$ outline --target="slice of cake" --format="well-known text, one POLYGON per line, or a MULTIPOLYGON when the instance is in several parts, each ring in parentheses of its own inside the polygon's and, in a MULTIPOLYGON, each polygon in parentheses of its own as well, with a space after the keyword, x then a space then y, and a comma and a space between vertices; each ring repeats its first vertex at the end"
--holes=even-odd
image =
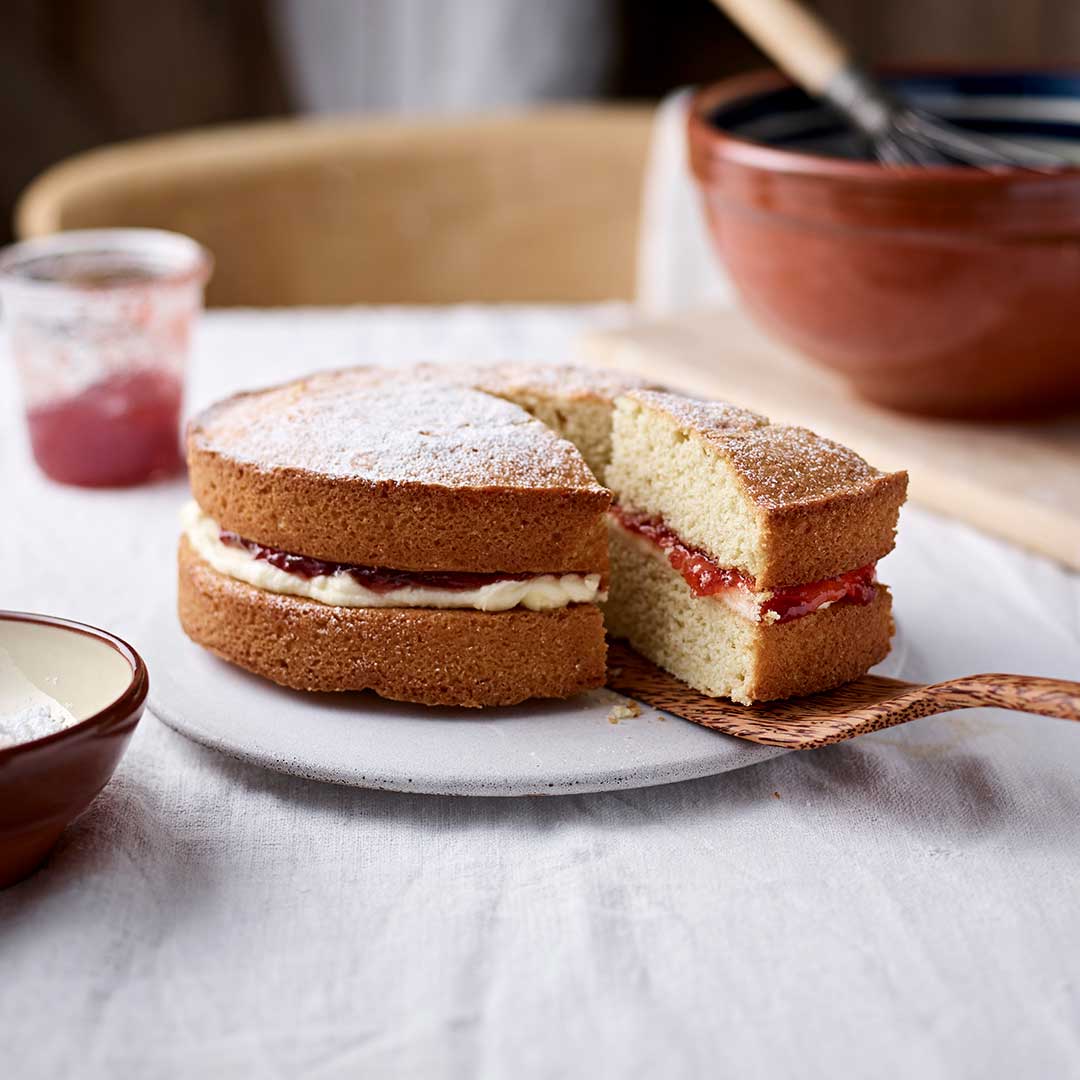
POLYGON ((701 402, 659 392, 636 390, 616 400, 612 461, 605 477, 617 500, 610 516, 612 587, 605 609, 609 631, 699 691, 745 703, 808 694, 853 680, 887 655, 892 629, 889 590, 876 582, 875 563, 893 548, 898 511, 906 495, 906 473, 881 474, 852 451, 801 428, 771 423, 764 417, 723 403, 701 402))
POLYGON ((400 377, 371 368, 325 373, 281 387, 228 399, 195 418, 188 430, 188 462, 194 503, 185 511, 179 563, 179 613, 187 636, 235 664, 287 686, 308 690, 373 690, 387 697, 424 703, 468 706, 505 705, 536 696, 564 697, 604 683, 606 650, 599 602, 607 585, 608 561, 605 519, 611 495, 596 482, 577 449, 513 403, 466 386, 400 377))

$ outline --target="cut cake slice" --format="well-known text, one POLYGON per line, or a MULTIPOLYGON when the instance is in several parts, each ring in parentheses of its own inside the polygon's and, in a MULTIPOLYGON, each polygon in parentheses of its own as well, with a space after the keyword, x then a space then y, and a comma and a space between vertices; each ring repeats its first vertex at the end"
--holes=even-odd
POLYGON ((906 493, 906 473, 879 473, 852 451, 802 428, 771 423, 760 415, 723 403, 698 401, 650 390, 634 390, 616 400, 612 460, 605 477, 618 502, 610 517, 612 585, 605 611, 609 631, 702 692, 745 703, 812 693, 856 678, 887 655, 892 629, 890 593, 875 580, 875 563, 893 548, 898 511, 906 493))

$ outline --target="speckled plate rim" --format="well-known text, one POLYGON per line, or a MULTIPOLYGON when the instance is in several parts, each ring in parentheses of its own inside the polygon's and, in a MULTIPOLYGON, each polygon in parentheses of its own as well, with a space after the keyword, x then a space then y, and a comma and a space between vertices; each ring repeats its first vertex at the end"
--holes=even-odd
MULTIPOLYGON (((280 773, 314 781, 361 788, 407 793, 461 797, 529 797, 592 793, 615 790, 629 790, 697 779, 752 766, 790 752, 782 748, 758 746, 736 765, 730 750, 707 757, 698 756, 656 768, 618 769, 597 768, 579 777, 547 780, 534 774, 505 772, 497 779, 486 777, 451 778, 446 775, 412 770, 410 776, 386 774, 373 769, 362 772, 346 768, 329 769, 313 765, 286 761, 267 749, 242 748, 180 717, 174 712, 151 699, 149 711, 169 727, 192 741, 232 759, 280 773)), ((722 734, 714 733, 721 741, 738 742, 722 734)), ((665 715, 665 720, 680 724, 686 721, 665 715)), ((642 721, 650 710, 642 705, 642 721)))

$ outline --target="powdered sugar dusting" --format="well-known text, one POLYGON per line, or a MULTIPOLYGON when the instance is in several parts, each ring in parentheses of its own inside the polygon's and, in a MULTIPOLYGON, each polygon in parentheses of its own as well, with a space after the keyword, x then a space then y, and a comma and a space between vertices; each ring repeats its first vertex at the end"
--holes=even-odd
POLYGON ((647 407, 664 413, 680 425, 708 438, 718 436, 725 439, 733 433, 769 425, 768 419, 761 415, 727 402, 697 400, 670 393, 648 390, 635 390, 626 395, 647 407))
POLYGON ((786 425, 771 425, 736 435, 727 440, 725 450, 742 477, 752 498, 760 505, 769 509, 814 501, 842 494, 857 494, 882 475, 852 450, 803 428, 786 425))
POLYGON ((471 367, 460 375, 471 386, 497 395, 524 393, 573 401, 592 400, 611 403, 617 396, 636 389, 656 388, 656 384, 628 373, 607 369, 598 369, 577 365, 554 365, 507 363, 471 367))
POLYGON ((883 475, 852 450, 801 427, 770 423, 766 417, 724 402, 699 401, 665 393, 634 391, 629 396, 664 414, 728 459, 741 477, 749 496, 761 507, 772 509, 804 504, 842 494, 857 494, 883 475))
POLYGON ((334 477, 466 488, 512 487, 599 489, 577 450, 514 404, 467 387, 423 379, 409 382, 368 367, 325 373, 263 392, 237 396, 209 409, 193 422, 189 437, 200 447, 266 468, 294 468, 334 477))
POLYGON ((0 749, 48 736, 75 724, 77 719, 66 707, 28 679, 8 651, 0 646, 0 749))
MULTIPOLYGON (((420 363, 394 371, 397 380, 409 383, 431 382, 457 385, 500 396, 524 393, 547 397, 560 397, 571 401, 592 400, 611 403, 616 397, 634 390, 661 389, 657 384, 627 372, 570 364, 546 364, 506 361, 488 364, 464 364, 420 363)), ((317 390, 331 383, 340 390, 346 387, 370 386, 387 380, 388 373, 385 368, 369 365, 358 365, 349 368, 328 370, 309 376, 304 382, 309 390, 317 390)))

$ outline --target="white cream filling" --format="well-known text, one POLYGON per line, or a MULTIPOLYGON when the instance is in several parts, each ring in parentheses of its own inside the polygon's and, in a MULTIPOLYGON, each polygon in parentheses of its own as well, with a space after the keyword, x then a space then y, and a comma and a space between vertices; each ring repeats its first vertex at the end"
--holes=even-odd
POLYGON ((534 611, 547 611, 565 607, 573 603, 593 603, 607 598, 601 591, 599 574, 544 574, 522 580, 498 581, 471 589, 445 589, 423 586, 409 586, 377 592, 367 588, 346 572, 308 578, 282 570, 255 556, 245 549, 222 543, 219 525, 192 500, 181 510, 181 521, 185 534, 196 553, 219 573, 270 592, 308 598, 325 604, 346 607, 414 607, 472 609, 488 612, 506 611, 520 606, 534 611))
MULTIPOLYGON (((753 592, 742 585, 734 585, 704 597, 695 596, 687 583, 687 588, 693 598, 697 600, 722 603, 734 612, 742 617, 754 622, 772 623, 781 618, 777 612, 764 609, 764 604, 775 594, 771 591, 753 592)), ((610 520, 644 553, 663 562, 674 570, 663 547, 635 530, 628 529, 613 515, 610 520)))
POLYGON ((75 724, 77 719, 67 708, 28 679, 5 649, 0 648, 0 749, 45 737, 75 724))

